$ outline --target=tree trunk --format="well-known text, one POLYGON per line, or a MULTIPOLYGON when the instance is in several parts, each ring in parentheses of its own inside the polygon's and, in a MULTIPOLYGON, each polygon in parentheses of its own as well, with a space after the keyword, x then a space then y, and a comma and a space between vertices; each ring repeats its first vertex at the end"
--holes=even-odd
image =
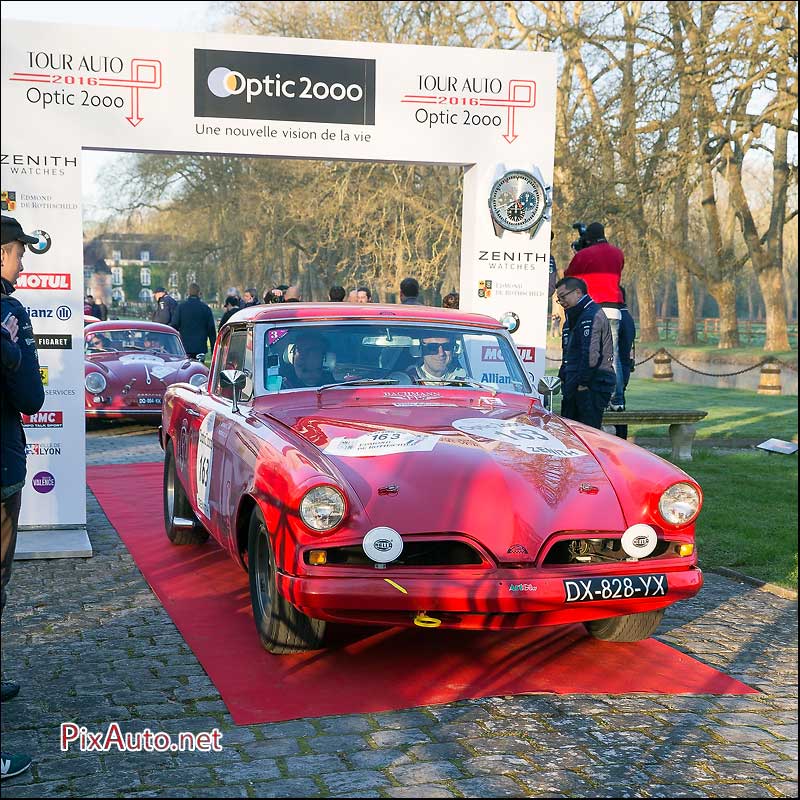
POLYGON ((637 296, 639 307, 639 327, 637 333, 637 339, 644 343, 659 342, 655 299, 651 279, 644 273, 640 273, 637 282, 637 296))
POLYGON ((671 316, 670 311, 670 302, 672 278, 672 275, 666 275, 664 283, 659 317, 665 318, 671 316))
POLYGON ((735 283, 731 280, 723 280, 709 285, 709 291, 717 302, 719 309, 719 349, 726 349, 740 347, 740 339, 736 309, 736 290, 735 283))
POLYGON ((758 279, 766 311, 766 335, 765 350, 770 352, 790 350, 788 331, 785 298, 785 290, 782 272, 776 269, 769 269, 759 272, 758 279))
POLYGON ((677 345, 693 345, 697 343, 695 299, 693 281, 691 274, 686 269, 678 267, 677 280, 678 314, 678 322, 677 345))

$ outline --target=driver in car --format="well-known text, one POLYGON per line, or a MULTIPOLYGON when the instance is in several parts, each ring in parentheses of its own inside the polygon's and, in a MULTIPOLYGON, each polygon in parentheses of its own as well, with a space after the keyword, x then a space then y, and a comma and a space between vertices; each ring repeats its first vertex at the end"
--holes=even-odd
POLYGON ((295 341, 292 359, 292 365, 287 369, 282 370, 283 381, 282 388, 291 389, 295 388, 316 387, 337 382, 332 373, 323 366, 324 358, 328 348, 327 340, 319 333, 309 331, 300 334, 295 341))
POLYGON ((454 359, 455 341, 446 335, 435 334, 421 338, 420 347, 422 357, 420 363, 409 368, 408 373, 413 379, 420 381, 435 381, 458 380, 466 378, 466 372, 454 359))
POLYGON ((104 336, 101 334, 93 333, 86 336, 86 342, 89 349, 100 351, 105 351, 110 349, 110 341, 104 336))

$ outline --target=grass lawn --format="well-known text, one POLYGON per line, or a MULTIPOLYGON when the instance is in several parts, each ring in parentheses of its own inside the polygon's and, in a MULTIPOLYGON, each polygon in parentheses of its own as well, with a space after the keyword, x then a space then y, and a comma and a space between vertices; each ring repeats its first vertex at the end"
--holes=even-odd
POLYGON ((698 481, 704 492, 704 505, 697 523, 697 547, 701 568, 727 567, 765 581, 774 583, 796 591, 798 587, 798 464, 796 455, 788 456, 757 451, 744 451, 736 453, 720 453, 713 449, 695 448, 693 461, 688 464, 680 463, 681 468, 698 481))
MULTIPOLYGON (((750 440, 755 444, 772 437, 796 442, 798 431, 798 417, 797 396, 760 395, 753 391, 708 387, 638 378, 634 375, 626 391, 626 407, 632 410, 653 408, 666 409, 695 409, 709 411, 708 416, 697 425, 696 444, 702 446, 703 439, 712 439, 716 442, 750 440)), ((669 434, 665 425, 651 427, 641 426, 631 427, 630 432, 635 437, 665 437, 669 434)))

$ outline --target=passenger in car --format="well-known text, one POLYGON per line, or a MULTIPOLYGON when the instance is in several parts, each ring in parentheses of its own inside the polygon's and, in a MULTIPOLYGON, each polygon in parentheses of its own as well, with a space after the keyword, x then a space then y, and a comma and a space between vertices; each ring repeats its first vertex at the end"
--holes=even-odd
POLYGON ((301 333, 295 341, 291 365, 286 365, 281 370, 283 381, 282 388, 295 388, 314 387, 337 382, 331 372, 323 366, 324 358, 328 348, 327 340, 321 335, 315 332, 310 331, 301 333))
POLYGON ((428 337, 423 337, 420 344, 421 358, 419 363, 410 367, 407 372, 413 379, 421 381, 437 381, 467 378, 466 372, 454 359, 455 341, 446 335, 433 335, 428 337))

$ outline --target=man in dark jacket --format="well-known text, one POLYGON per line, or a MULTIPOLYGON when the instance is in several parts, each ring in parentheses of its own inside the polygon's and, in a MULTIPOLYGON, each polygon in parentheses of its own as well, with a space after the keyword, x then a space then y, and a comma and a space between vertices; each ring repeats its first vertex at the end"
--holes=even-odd
MULTIPOLYGON (((37 413, 44 403, 44 393, 31 322, 23 304, 11 297, 17 278, 23 270, 22 259, 26 244, 35 244, 39 239, 26 235, 16 219, 2 215, 2 224, 0 316, 2 343, 2 365, 0 389, 0 453, 2 468, 2 510, 0 514, 1 552, 0 615, 6 603, 6 587, 9 581, 16 544, 22 491, 26 476, 25 436, 20 415, 37 413)), ((2 778, 12 777, 28 769, 32 760, 24 754, 2 752, 2 778)), ((19 692, 19 686, 12 682, 2 681, 2 701, 11 699, 19 692)))
POLYGON ((419 298, 419 283, 415 278, 410 277, 403 279, 400 284, 400 299, 402 304, 408 304, 423 305, 419 298))
POLYGON ((240 298, 235 295, 230 295, 225 299, 224 306, 225 310, 220 320, 218 328, 221 330, 225 323, 236 313, 246 306, 241 306, 240 298))
POLYGON ((556 299, 565 309, 566 317, 562 331, 562 363, 559 373, 562 383, 561 415, 596 428, 601 428, 603 415, 615 386, 614 357, 614 345, 608 319, 602 310, 587 293, 587 287, 583 280, 566 276, 556 283, 556 299))
POLYGON ((216 339, 216 332, 213 314, 209 306, 200 300, 200 288, 198 284, 193 283, 189 286, 187 299, 179 304, 172 325, 178 330, 188 355, 193 359, 200 353, 206 354, 213 351, 213 347, 216 339))
POLYGON ((162 286, 156 288, 153 293, 153 297, 156 302, 156 308, 151 317, 151 321, 163 324, 170 325, 174 327, 174 323, 178 304, 176 300, 168 294, 165 288, 162 286))

